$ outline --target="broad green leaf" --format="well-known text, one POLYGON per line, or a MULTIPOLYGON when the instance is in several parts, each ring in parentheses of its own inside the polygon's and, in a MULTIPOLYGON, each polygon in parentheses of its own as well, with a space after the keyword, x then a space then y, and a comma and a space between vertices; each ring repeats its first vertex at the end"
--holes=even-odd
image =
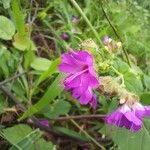
POLYGON ((136 75, 142 72, 139 71, 141 70, 136 70, 139 68, 137 67, 135 68, 134 66, 134 70, 131 70, 128 65, 129 64, 127 64, 120 59, 115 59, 114 63, 113 64, 113 65, 118 72, 122 74, 124 79, 125 85, 126 87, 125 88, 132 92, 135 92, 133 93, 139 94, 143 92, 143 85, 141 81, 140 76, 136 75))
POLYGON ((38 58, 35 58, 33 62, 31 63, 31 67, 36 70, 41 71, 47 71, 49 68, 51 64, 51 61, 45 58, 40 57, 36 57, 38 58))
POLYGON ((54 127, 53 129, 56 131, 69 136, 74 138, 79 139, 83 141, 87 141, 88 140, 84 135, 69 129, 62 127, 54 127))
POLYGON ((143 126, 143 129, 140 131, 136 133, 134 133, 125 129, 119 128, 114 128, 112 131, 112 138, 114 141, 118 146, 118 150, 149 150, 150 144, 150 121, 149 119, 145 119, 143 126))
POLYGON ((21 8, 20 1, 16 0, 12 0, 12 15, 17 29, 17 33, 15 34, 13 43, 14 47, 15 47, 19 50, 22 50, 23 51, 31 49, 32 50, 36 50, 36 48, 33 42, 30 37, 31 33, 31 26, 29 25, 25 25, 25 20, 24 15, 21 10, 21 8))
POLYGON ((21 82, 20 84, 17 80, 16 83, 15 81, 11 87, 12 92, 13 91, 20 101, 21 103, 23 101, 27 101, 27 99, 25 95, 25 91, 21 84, 21 82))
POLYGON ((58 72, 58 64, 60 64, 60 58, 58 58, 54 60, 51 64, 47 71, 43 72, 40 76, 36 84, 37 87, 42 81, 43 81, 47 78, 49 77, 54 73, 58 72))
POLYGON ((25 53, 24 58, 24 65, 25 69, 29 69, 28 68, 34 60, 35 58, 34 50, 33 52, 31 48, 25 53))
POLYGON ((143 92, 143 85, 141 81, 140 77, 136 76, 135 74, 131 72, 126 72, 128 73, 124 74, 125 85, 128 90, 137 94, 139 94, 143 92))
POLYGON ((16 144, 16 145, 11 147, 9 150, 18 150, 18 147, 22 148, 20 149, 23 150, 28 150, 26 149, 30 150, 34 149, 32 148, 34 143, 41 137, 41 131, 40 133, 39 129, 37 129, 33 131, 27 135, 20 141, 17 143, 16 144))
POLYGON ((0 38, 6 40, 11 40, 13 35, 15 34, 15 27, 10 19, 9 19, 4 16, 0 16, 0 38))
POLYGON ((129 72, 129 68, 128 64, 121 60, 122 59, 116 58, 113 63, 113 65, 115 68, 115 69, 119 70, 117 71, 123 74, 127 72, 128 70, 129 72))
POLYGON ((20 1, 16 0, 12 0, 11 3, 12 9, 12 13, 16 26, 17 30, 19 35, 22 35, 19 37, 25 36, 26 35, 25 26, 24 16, 22 12, 20 7, 21 5, 20 6, 20 1))
POLYGON ((31 50, 35 51, 36 49, 36 48, 32 40, 26 35, 21 35, 18 33, 16 33, 14 37, 14 42, 13 43, 14 47, 18 49, 19 50, 23 51, 31 49, 31 50))
POLYGON ((41 99, 34 105, 29 108, 23 115, 19 120, 22 120, 35 113, 39 111, 49 104, 49 102, 55 99, 63 90, 63 86, 61 84, 62 79, 63 81, 64 76, 63 74, 59 74, 52 84, 50 85, 41 99))
POLYGON ((49 68, 47 68, 49 69, 43 72, 42 71, 40 76, 37 80, 33 86, 33 90, 32 91, 34 95, 35 90, 38 88, 39 84, 45 80, 53 74, 58 72, 58 64, 60 64, 60 58, 55 59, 52 63, 51 63, 49 68))
POLYGON ((118 103, 117 98, 113 98, 115 99, 112 99, 109 105, 108 109, 108 113, 109 113, 115 110, 116 109, 117 109, 119 101, 118 103))
POLYGON ((97 99, 98 101, 101 105, 100 109, 104 112, 106 113, 108 110, 108 105, 106 97, 100 94, 99 95, 97 99))
POLYGON ((150 76, 146 75, 144 75, 144 83, 147 89, 150 89, 150 76))
POLYGON ((20 125, 16 125, 14 126, 9 128, 3 129, 2 130, 0 134, 11 143, 11 144, 16 145, 16 143, 17 143, 30 133, 32 132, 32 130, 28 125, 22 124, 18 124, 20 125))
POLYGON ((44 113, 43 114, 47 117, 52 119, 55 118, 59 117, 60 115, 64 115, 69 112, 69 111, 71 107, 70 103, 62 100, 58 100, 58 101, 48 107, 47 106, 47 111, 44 113))
POLYGON ((150 92, 145 92, 147 93, 142 93, 140 96, 140 100, 142 104, 146 105, 150 105, 150 92))
POLYGON ((54 145, 50 142, 48 142, 43 139, 39 139, 35 144, 36 147, 38 147, 38 150, 56 150, 56 145, 54 145))

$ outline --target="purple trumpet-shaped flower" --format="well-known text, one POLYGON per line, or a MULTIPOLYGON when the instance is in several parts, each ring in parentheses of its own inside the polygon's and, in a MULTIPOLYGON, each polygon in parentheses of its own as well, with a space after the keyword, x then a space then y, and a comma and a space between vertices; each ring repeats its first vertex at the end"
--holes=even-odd
POLYGON ((62 63, 59 65, 59 69, 61 72, 65 72, 67 75, 67 76, 64 81, 63 80, 65 90, 67 90, 71 92, 73 97, 79 99, 81 104, 83 105, 87 105, 88 103, 92 104, 93 108, 96 108, 96 98, 95 94, 92 91, 93 89, 98 87, 99 84, 97 78, 96 79, 96 74, 93 68, 93 57, 86 51, 83 50, 78 52, 70 51, 66 54, 62 54, 61 59, 62 59, 62 63))
POLYGON ((106 123, 111 125, 115 125, 119 127, 123 127, 132 131, 135 132, 139 131, 142 127, 142 123, 143 117, 148 116, 150 116, 150 107, 148 106, 142 106, 140 103, 136 102, 130 107, 126 104, 124 104, 121 106, 115 111, 111 114, 106 117, 105 119, 106 123))

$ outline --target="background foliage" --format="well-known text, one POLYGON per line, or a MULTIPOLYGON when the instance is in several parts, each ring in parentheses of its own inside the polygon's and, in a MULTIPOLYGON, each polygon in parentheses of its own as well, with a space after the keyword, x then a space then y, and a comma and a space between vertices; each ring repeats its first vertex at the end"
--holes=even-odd
POLYGON ((110 75, 114 77, 121 77, 124 82, 125 88, 139 96, 142 104, 150 105, 150 10, 150 2, 147 0, 139 1, 141 0, 91 0, 27 0, 0 0, 0 94, 0 117, 1 121, 0 132, 0 149, 21 150, 25 149, 52 150, 60 149, 61 150, 71 150, 84 149, 94 150, 98 149, 143 150, 149 150, 150 132, 150 120, 146 118, 144 122, 143 129, 137 133, 132 133, 124 129, 120 129, 106 126, 101 117, 95 118, 90 115, 106 114, 113 111, 118 106, 117 97, 111 97, 97 92, 98 106, 96 110, 92 110, 90 106, 86 107, 80 105, 78 101, 73 99, 69 93, 63 91, 62 81, 65 76, 58 72, 58 64, 60 64, 60 55, 70 48, 77 49, 90 46, 94 49, 91 45, 93 40, 96 44, 97 52, 94 52, 95 57, 104 50, 102 40, 105 35, 109 35, 112 39, 122 42, 123 47, 127 50, 129 59, 132 67, 130 67, 122 50, 120 55, 114 57, 113 61, 105 57, 96 64, 99 76, 103 76, 110 75), (49 127, 42 126, 40 122, 43 118, 49 120, 49 127), (63 40, 60 35, 64 32, 68 34, 68 40, 63 40), (76 15, 79 19, 77 23, 72 22, 71 17, 76 15), (108 68, 111 64, 119 74, 108 68), (82 117, 76 120, 69 117, 71 116, 78 116, 82 117), (90 119, 84 117, 88 115, 90 119))

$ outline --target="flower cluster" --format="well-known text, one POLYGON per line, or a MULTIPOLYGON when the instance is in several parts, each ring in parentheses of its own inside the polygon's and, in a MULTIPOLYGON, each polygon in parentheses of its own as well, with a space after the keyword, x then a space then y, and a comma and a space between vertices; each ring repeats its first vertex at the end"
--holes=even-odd
POLYGON ((121 42, 118 42, 114 40, 107 36, 106 35, 103 39, 103 42, 105 46, 104 46, 106 50, 110 53, 119 53, 120 51, 121 46, 122 46, 121 42))
POLYGON ((139 131, 142 127, 142 123, 143 117, 150 116, 150 107, 148 106, 142 106, 139 102, 135 102, 132 106, 128 106, 126 103, 121 106, 115 111, 109 115, 105 118, 106 122, 107 123, 111 125, 115 125, 119 127, 123 127, 132 131, 135 132, 139 131))
POLYGON ((72 51, 70 51, 66 54, 62 54, 61 59, 62 59, 62 63, 59 66, 59 70, 67 74, 67 76, 63 82, 65 90, 69 91, 71 92, 73 97, 79 99, 81 104, 83 105, 87 105, 89 103, 91 104, 93 108, 96 108, 97 103, 96 100, 96 96, 92 91, 93 89, 98 87, 99 85, 99 83, 96 77, 96 74, 93 68, 93 57, 87 51, 83 50, 82 50, 78 52, 72 51))
MULTIPOLYGON (((101 86, 99 87, 99 82, 97 79, 95 71, 93 67, 93 59, 92 55, 88 53, 89 52, 84 50, 78 51, 76 51, 76 52, 72 50, 65 54, 62 54, 61 58, 62 62, 59 66, 59 71, 63 72, 67 75, 63 82, 64 86, 64 89, 70 92, 74 98, 79 99, 80 103, 83 105, 91 104, 94 109, 96 108, 97 103, 96 99, 96 95, 93 93, 93 89, 100 87, 99 88, 99 90, 104 93, 111 95, 115 95, 119 97, 120 99, 120 105, 117 110, 106 116, 105 121, 107 124, 111 125, 115 125, 122 128, 125 128, 133 132, 135 132, 139 131, 142 127, 142 122, 144 117, 150 116, 150 106, 144 106, 138 102, 138 96, 128 91, 123 87, 113 78, 109 76, 102 77, 100 78, 101 82, 101 86)), ((104 42, 106 45, 109 40, 111 40, 107 37, 105 37, 104 42)))

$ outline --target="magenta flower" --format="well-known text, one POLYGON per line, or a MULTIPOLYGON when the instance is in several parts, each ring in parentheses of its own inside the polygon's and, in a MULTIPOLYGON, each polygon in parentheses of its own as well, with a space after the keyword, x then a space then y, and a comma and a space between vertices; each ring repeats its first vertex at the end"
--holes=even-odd
POLYGON ((115 111, 111 114, 106 117, 105 119, 106 123, 111 125, 115 125, 119 127, 123 127, 132 131, 135 132, 139 131, 142 127, 142 123, 143 117, 148 116, 150 116, 150 107, 148 106, 142 106, 140 103, 136 102, 132 105, 131 109, 127 104, 124 104, 121 106, 115 111))
POLYGON ((89 103, 91 103, 94 109, 95 107, 96 109, 96 97, 94 93, 92 91, 93 89, 98 87, 99 84, 97 78, 96 79, 96 74, 93 68, 93 57, 86 51, 83 50, 78 52, 70 51, 66 54, 62 54, 61 59, 62 59, 62 63, 59 66, 59 70, 67 74, 67 76, 64 81, 64 86, 65 90, 67 90, 71 92, 73 97, 79 99, 79 100, 82 105, 86 105, 89 103))

